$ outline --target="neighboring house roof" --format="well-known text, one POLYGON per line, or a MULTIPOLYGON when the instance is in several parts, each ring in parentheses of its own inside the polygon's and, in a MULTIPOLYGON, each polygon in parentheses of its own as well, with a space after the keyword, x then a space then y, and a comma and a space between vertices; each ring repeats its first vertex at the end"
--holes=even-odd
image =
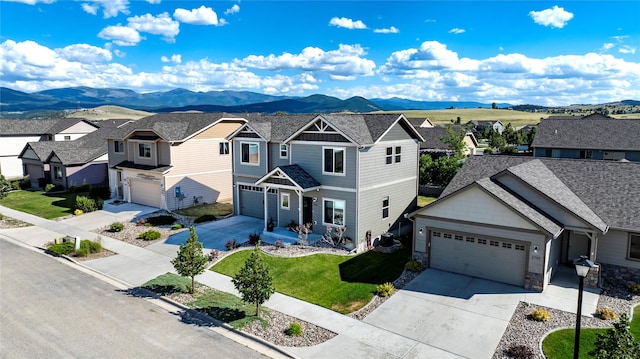
POLYGON ((124 125, 134 121, 135 120, 127 119, 110 119, 108 120, 101 120, 93 122, 93 123, 99 127, 118 128, 123 126, 124 125))
POLYGON ((224 118, 236 118, 240 121, 244 121, 241 114, 211 113, 164 113, 150 116, 125 124, 112 133, 109 138, 111 139, 122 140, 126 138, 136 131, 145 130, 153 131, 164 140, 168 142, 183 142, 218 122, 224 118))
POLYGON ((450 137, 445 127, 423 127, 421 128, 416 128, 424 140, 420 145, 420 149, 443 150, 452 150, 450 145, 442 141, 441 139, 450 137))
POLYGON ((492 126, 498 123, 503 124, 499 121, 481 120, 474 120, 470 122, 478 126, 492 126))
POLYGON ((297 164, 280 166, 271 171, 256 182, 257 185, 265 182, 269 182, 269 180, 276 181, 273 183, 297 187, 303 191, 318 188, 322 185, 320 183, 297 164))
POLYGON ((417 128, 420 127, 434 127, 429 118, 407 118, 407 119, 413 126, 417 128))
POLYGON ((599 218, 611 228, 627 230, 640 231, 640 187, 637 182, 640 177, 640 163, 609 161, 546 158, 538 158, 515 156, 474 156, 467 159, 465 163, 441 195, 441 199, 483 178, 495 179, 495 175, 506 170, 528 178, 532 186, 549 195, 557 196, 548 188, 549 184, 539 184, 534 178, 537 174, 534 169, 540 169, 541 164, 576 197, 570 197, 564 193, 561 198, 551 198, 557 201, 580 217, 597 224, 599 218), (512 168, 531 161, 538 161, 541 163, 513 169, 512 168), (598 218, 591 217, 584 210, 583 205, 589 208, 598 218))
POLYGON ((536 135, 531 146, 535 148, 560 148, 614 150, 627 150, 640 151, 640 141, 637 136, 640 132, 640 119, 635 119, 585 118, 557 120, 553 119, 541 120, 538 126, 536 135))
POLYGON ((41 161, 45 163, 50 161, 54 153, 64 165, 74 165, 87 163, 107 153, 107 138, 112 132, 112 128, 98 128, 97 130, 87 134, 73 141, 49 141, 29 142, 17 157, 22 158, 27 149, 30 148, 34 151, 41 161))
POLYGON ((123 168, 141 170, 155 172, 163 174, 170 170, 173 167, 169 165, 152 166, 150 165, 137 164, 131 161, 123 161, 112 167, 115 168, 123 168))
POLYGON ((78 118, 59 118, 57 119, 0 119, 0 136, 15 136, 38 135, 50 134, 53 135, 59 133, 72 126, 80 122, 84 122, 98 128, 98 126, 84 119, 78 118))

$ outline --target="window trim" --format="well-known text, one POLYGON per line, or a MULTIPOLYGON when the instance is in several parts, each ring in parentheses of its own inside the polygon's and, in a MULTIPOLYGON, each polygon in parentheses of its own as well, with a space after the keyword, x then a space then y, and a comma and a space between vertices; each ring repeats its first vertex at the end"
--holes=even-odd
POLYGON ((281 192, 280 195, 280 208, 282 209, 289 210, 290 208, 291 203, 290 202, 290 194, 288 193, 281 192), (286 201, 285 200, 286 197, 286 201), (286 206, 285 205, 286 202, 286 206))
POLYGON ((384 196, 382 202, 382 218, 384 219, 389 218, 389 213, 390 205, 389 206, 390 199, 389 201, 389 196, 384 196), (386 201, 386 206, 385 204, 386 201))
POLYGON ((393 147, 386 147, 385 160, 385 164, 388 165, 393 163, 393 147))
POLYGON ((221 155, 225 156, 230 154, 229 142, 219 142, 219 155, 221 155))
POLYGON ((401 161, 401 146, 395 146, 395 150, 394 163, 400 163, 401 161))
POLYGON ((62 180, 63 178, 63 173, 62 166, 55 165, 54 167, 53 165, 54 173, 54 179, 57 180, 62 180), (59 173, 59 177, 58 175, 59 173))
POLYGON ((138 150, 136 153, 138 158, 143 159, 149 159, 149 160, 153 158, 153 149, 151 143, 138 143, 138 150), (149 148, 149 156, 147 156, 141 155, 141 146, 148 146, 149 148))
MULTIPOLYGON (((346 207, 346 202, 345 200, 341 200, 329 198, 323 198, 322 201, 322 217, 323 225, 332 227, 345 226, 345 219, 347 210, 346 207), (343 213, 342 224, 332 223, 326 222, 326 203, 328 202, 332 202, 334 203, 333 208, 335 209, 336 208, 335 203, 342 203, 342 209, 343 213)), ((335 221, 335 210, 332 216, 332 219, 334 223, 335 221)))
POLYGON ((628 240, 627 253, 627 259, 629 260, 636 261, 640 261, 640 256, 636 258, 631 256, 632 242, 632 240, 636 240, 638 241, 637 246, 640 247, 640 233, 629 233, 628 240))
POLYGON ((279 144, 279 158, 282 159, 288 159, 289 157, 289 145, 287 144, 279 144), (284 156, 283 154, 284 152, 284 156))
POLYGON ((244 165, 255 166, 259 166, 260 164, 260 144, 259 142, 249 141, 242 141, 244 142, 240 142, 240 163, 244 165), (257 150, 257 162, 254 163, 250 161, 251 157, 251 152, 250 150, 251 146, 256 146, 257 150), (243 154, 243 148, 245 144, 249 146, 248 148, 249 154, 248 152, 248 157, 249 161, 247 162, 246 163, 243 159, 244 155, 243 154))
POLYGON ((328 146, 322 146, 322 175, 342 176, 346 176, 346 147, 328 146), (333 171, 331 172, 326 171, 325 164, 325 154, 326 150, 332 150, 332 165, 333 171), (342 172, 335 172, 335 166, 336 168, 335 159, 335 154, 336 150, 342 151, 342 172))
POLYGON ((124 150, 125 146, 124 145, 124 141, 118 140, 114 140, 114 153, 122 153, 126 152, 124 150), (122 146, 119 146, 120 145, 122 146))

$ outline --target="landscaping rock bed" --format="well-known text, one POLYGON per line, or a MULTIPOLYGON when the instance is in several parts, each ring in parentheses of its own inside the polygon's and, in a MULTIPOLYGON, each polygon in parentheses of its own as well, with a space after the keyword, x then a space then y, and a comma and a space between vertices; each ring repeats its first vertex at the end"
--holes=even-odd
POLYGON ((188 229, 188 226, 192 224, 188 217, 178 216, 174 214, 170 214, 171 215, 177 218, 175 223, 182 224, 184 228, 180 229, 171 229, 171 225, 150 226, 140 225, 136 224, 140 220, 144 220, 148 218, 163 215, 170 215, 169 212, 161 210, 136 218, 130 222, 121 222, 124 226, 123 230, 116 232, 112 232, 109 226, 102 227, 93 231, 96 233, 134 245, 141 247, 145 247, 149 245, 166 239, 171 235, 175 234, 188 229), (142 233, 153 229, 161 233, 161 237, 155 240, 148 241, 136 238, 142 233))
MULTIPOLYGON (((576 314, 549 308, 542 307, 550 313, 550 320, 546 322, 538 322, 527 318, 532 311, 541 306, 521 302, 514 313, 493 356, 493 359, 509 358, 505 352, 511 345, 527 345, 535 351, 535 358, 544 358, 540 348, 543 337, 552 330, 564 328, 575 328, 576 314)), ((631 311, 633 307, 640 304, 640 295, 632 295, 625 286, 617 284, 611 284, 600 296, 597 308, 608 308, 614 310, 618 315, 623 312, 627 313, 631 319, 631 311)), ((617 319, 608 321, 593 317, 582 316, 581 323, 582 328, 610 328, 617 319)))
POLYGON ((5 229, 18 228, 23 227, 32 226, 32 224, 15 219, 9 217, 3 216, 0 219, 0 229, 5 229))

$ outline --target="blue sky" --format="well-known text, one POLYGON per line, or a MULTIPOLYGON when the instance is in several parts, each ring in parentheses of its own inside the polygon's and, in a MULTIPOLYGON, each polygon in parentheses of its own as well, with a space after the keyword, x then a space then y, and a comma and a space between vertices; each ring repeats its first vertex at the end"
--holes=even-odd
POLYGON ((165 91, 178 87, 194 91, 243 90, 276 95, 303 96, 318 93, 344 98, 359 96, 370 98, 398 97, 426 101, 455 101, 508 102, 516 104, 564 105, 578 103, 600 103, 628 99, 640 99, 640 1, 316 1, 64 0, 1 0, 0 5, 0 86, 30 92, 54 88, 78 86, 126 88, 141 92, 165 91))

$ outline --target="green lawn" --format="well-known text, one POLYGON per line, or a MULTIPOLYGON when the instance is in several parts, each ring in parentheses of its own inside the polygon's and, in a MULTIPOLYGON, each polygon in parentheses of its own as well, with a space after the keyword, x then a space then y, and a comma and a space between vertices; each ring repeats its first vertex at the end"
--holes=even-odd
POLYGON ((436 197, 418 196, 418 198, 417 203, 418 207, 423 207, 433 202, 438 199, 436 197))
MULTIPOLYGON (((293 258, 282 258, 262 254, 265 261, 271 269, 276 291, 341 313, 349 313, 359 309, 369 302, 375 294, 376 286, 385 282, 391 282, 399 277, 410 258, 410 245, 405 244, 404 248, 391 254, 387 254, 371 251, 355 256, 345 256, 322 254, 293 258)), ((210 269, 229 276, 234 276, 244 264, 251 251, 240 251, 225 258, 210 269)))
POLYGON ((0 200, 0 205, 48 219, 51 219, 72 214, 74 209, 76 196, 81 195, 86 195, 86 193, 66 193, 52 194, 41 192, 35 192, 22 190, 9 193, 6 197, 0 200))
MULTIPOLYGON (((575 329, 563 329, 550 334, 543 340, 542 347, 545 356, 549 359, 561 359, 573 357, 575 333, 575 329)), ((597 334, 605 333, 608 329, 582 328, 580 332, 580 347, 579 358, 584 359, 593 358, 588 353, 592 351, 595 347, 595 343, 597 339, 597 334)), ((636 306, 634 310, 634 315, 631 324, 631 330, 636 339, 640 340, 640 306, 636 306)))

